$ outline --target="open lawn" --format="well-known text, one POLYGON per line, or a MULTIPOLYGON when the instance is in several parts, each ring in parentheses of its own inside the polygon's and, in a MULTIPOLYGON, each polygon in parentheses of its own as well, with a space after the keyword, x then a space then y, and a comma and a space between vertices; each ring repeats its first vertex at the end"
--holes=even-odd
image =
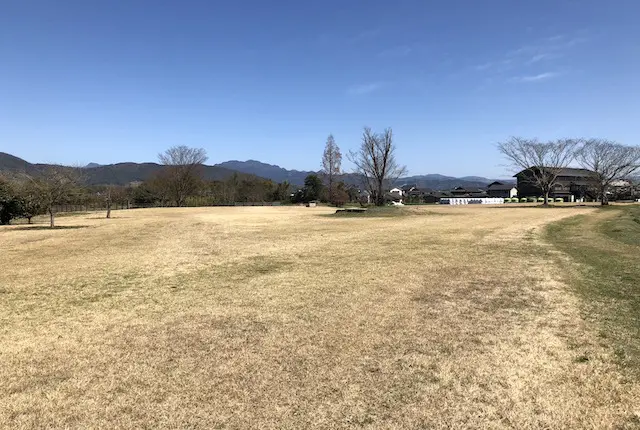
MULTIPOLYGON (((591 232, 599 235, 597 252, 608 253, 607 240, 624 247, 625 264, 634 264, 629 233, 604 232, 602 225, 620 213, 596 208, 468 207, 406 207, 380 216, 330 216, 330 208, 273 207, 157 209, 117 211, 110 221, 97 212, 58 219, 58 230, 21 225, 0 228, 0 427, 11 428, 549 428, 637 428, 640 424, 640 382, 618 351, 638 354, 628 338, 635 326, 598 316, 615 308, 616 297, 598 296, 609 307, 589 308, 594 283, 583 284, 590 263, 572 253, 583 242, 566 239, 575 232, 575 220, 588 220, 591 232)), ((608 284, 613 289, 639 283, 637 277, 608 284)), ((632 317, 637 302, 628 302, 632 317)))

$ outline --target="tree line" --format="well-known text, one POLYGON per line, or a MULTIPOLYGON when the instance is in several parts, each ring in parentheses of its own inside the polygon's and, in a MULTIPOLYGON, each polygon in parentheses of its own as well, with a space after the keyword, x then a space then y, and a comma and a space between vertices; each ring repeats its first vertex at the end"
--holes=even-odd
MULTIPOLYGON (((266 179, 235 173, 225 180, 210 181, 203 179, 202 166, 208 160, 205 149, 180 146, 170 148, 157 156, 163 168, 144 182, 121 186, 85 186, 83 179, 83 169, 63 166, 51 166, 34 175, 0 175, 0 224, 9 224, 13 218, 26 218, 29 224, 34 216, 48 214, 51 227, 55 227, 55 212, 57 206, 68 204, 101 206, 106 209, 106 218, 110 217, 113 204, 127 207, 227 205, 246 202, 286 202, 299 203, 317 200, 340 206, 348 202, 371 203, 377 205, 385 205, 385 192, 398 178, 406 173, 406 168, 398 163, 395 156, 396 148, 391 127, 378 133, 365 126, 360 144, 355 151, 349 151, 347 157, 354 167, 353 172, 359 180, 359 186, 343 182, 342 153, 333 135, 328 136, 323 153, 320 173, 307 175, 302 188, 294 187, 286 181, 279 183, 266 179)), ((550 141, 514 137, 498 144, 498 149, 514 168, 528 173, 531 182, 541 190, 546 204, 564 168, 576 165, 590 171, 589 180, 603 205, 608 204, 610 191, 615 181, 628 178, 640 169, 640 147, 625 145, 605 139, 561 139, 550 141)))
POLYGON ((606 139, 588 139, 580 138, 543 141, 512 136, 509 140, 499 143, 497 148, 515 169, 524 172, 531 183, 541 190, 544 198, 544 205, 548 205, 549 197, 564 169, 575 165, 591 172, 587 175, 588 185, 597 196, 602 205, 608 205, 613 182, 620 180, 628 180, 632 175, 640 170, 640 146, 630 146, 606 139))
POLYGON ((203 179, 201 168, 207 157, 203 149, 178 146, 167 150, 158 157, 163 166, 161 170, 145 181, 124 186, 109 185, 97 186, 89 186, 85 184, 82 168, 62 166, 49 166, 36 174, 24 174, 16 173, 0 175, 0 224, 9 224, 12 219, 25 218, 29 224, 36 215, 49 215, 49 225, 54 228, 56 208, 65 205, 74 205, 100 207, 105 209, 107 218, 111 217, 112 208, 116 205, 128 207, 228 205, 240 202, 262 202, 289 201, 292 187, 288 182, 276 183, 271 180, 235 173, 225 180, 212 181, 203 179))
POLYGON ((0 224, 9 224, 14 218, 25 218, 30 224, 34 216, 48 214, 50 227, 54 227, 56 208, 63 205, 100 206, 106 210, 106 218, 110 218, 113 206, 130 207, 229 205, 248 202, 268 202, 301 203, 317 200, 340 206, 348 202, 362 202, 363 195, 367 195, 366 203, 384 204, 384 189, 406 170, 395 162, 393 136, 391 129, 387 129, 382 133, 376 133, 365 127, 359 149, 348 153, 348 158, 356 167, 354 172, 361 180, 361 187, 342 181, 342 153, 333 136, 329 134, 322 157, 322 168, 318 174, 307 175, 302 188, 293 187, 287 180, 280 183, 250 175, 235 173, 225 180, 207 180, 203 178, 202 167, 208 158, 205 149, 174 146, 157 156, 163 168, 145 181, 124 186, 107 185, 99 186, 86 186, 82 168, 63 166, 49 166, 36 174, 10 174, 0 175, 0 224))

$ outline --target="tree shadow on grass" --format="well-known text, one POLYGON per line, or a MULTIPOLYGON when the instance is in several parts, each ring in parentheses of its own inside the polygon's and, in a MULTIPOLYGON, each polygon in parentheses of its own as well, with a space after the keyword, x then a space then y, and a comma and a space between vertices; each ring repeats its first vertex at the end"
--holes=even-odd
POLYGON ((30 226, 26 225, 28 226, 24 226, 12 228, 12 230, 24 231, 31 230, 72 230, 77 229, 88 228, 88 225, 66 226, 57 226, 53 227, 41 225, 34 225, 30 226))
POLYGON ((120 216, 111 216, 111 218, 106 218, 106 216, 96 216, 94 217, 88 217, 85 219, 92 220, 99 220, 118 219, 129 219, 132 217, 120 216))

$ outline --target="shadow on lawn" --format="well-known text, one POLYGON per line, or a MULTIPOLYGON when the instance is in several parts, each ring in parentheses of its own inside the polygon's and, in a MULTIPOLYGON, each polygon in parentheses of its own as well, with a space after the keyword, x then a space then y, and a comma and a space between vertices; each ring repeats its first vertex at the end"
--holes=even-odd
POLYGON ((25 225, 27 226, 16 227, 11 230, 23 231, 32 230, 72 230, 77 229, 88 228, 88 225, 66 226, 57 226, 53 227, 42 225, 25 225))

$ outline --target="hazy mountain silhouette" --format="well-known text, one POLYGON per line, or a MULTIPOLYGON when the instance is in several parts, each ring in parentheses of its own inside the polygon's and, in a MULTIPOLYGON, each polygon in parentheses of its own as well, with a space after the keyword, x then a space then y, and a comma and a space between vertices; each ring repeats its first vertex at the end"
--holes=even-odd
MULTIPOLYGON (((236 172, 260 177, 277 182, 287 181, 293 185, 302 186, 307 175, 319 172, 292 170, 254 160, 242 161, 232 160, 211 166, 203 166, 204 178, 210 180, 223 180, 228 178, 236 172)), ((84 175, 90 185, 103 185, 107 184, 122 185, 138 181, 144 181, 160 170, 162 166, 156 163, 142 163, 125 162, 114 164, 102 165, 95 163, 90 163, 84 167, 84 175)), ((413 185, 419 188, 428 188, 436 190, 445 190, 454 188, 459 186, 467 188, 482 188, 494 180, 482 177, 470 176, 459 178, 437 174, 411 176, 400 178, 395 185, 413 185)), ((33 164, 7 153, 0 152, 0 170, 33 174, 47 167, 47 164, 33 164)), ((346 184, 361 186, 360 178, 354 174, 344 174, 341 178, 346 184)))

